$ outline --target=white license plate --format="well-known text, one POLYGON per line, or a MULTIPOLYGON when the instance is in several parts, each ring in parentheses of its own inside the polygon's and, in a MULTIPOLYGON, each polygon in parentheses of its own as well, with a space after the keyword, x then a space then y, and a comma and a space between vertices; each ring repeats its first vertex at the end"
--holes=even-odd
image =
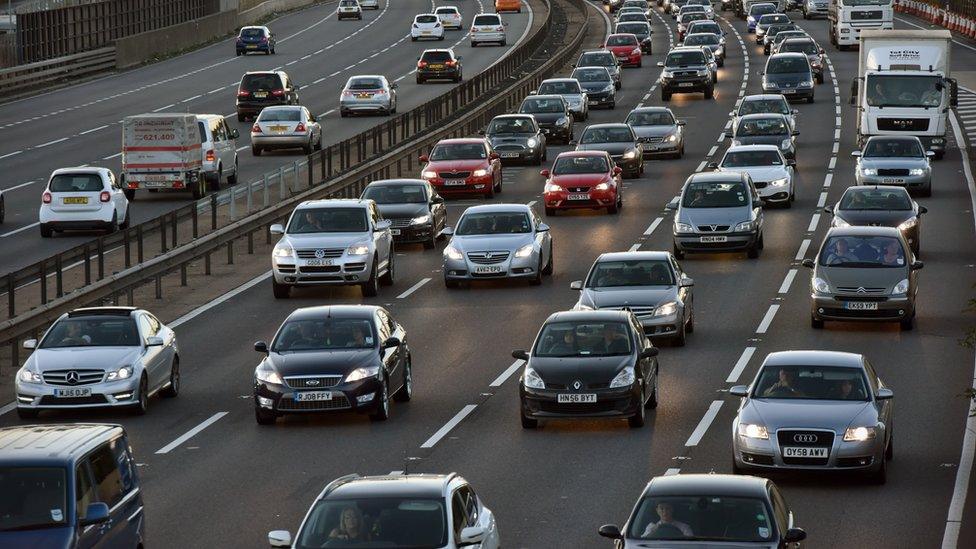
POLYGON ((878 302, 868 302, 850 301, 845 303, 845 308, 849 310, 870 311, 878 309, 878 302))
POLYGON ((494 274, 502 272, 502 267, 497 265, 492 265, 488 266, 479 266, 473 267, 472 271, 475 273, 484 274, 494 274))
POLYGON ((84 388, 76 387, 72 388, 54 389, 54 396, 58 398, 72 398, 87 397, 92 395, 92 388, 84 388))
POLYGON ((168 182, 146 181, 148 182, 144 182, 143 186, 147 188, 169 188, 173 185, 168 182))
POLYGON ((572 393, 568 394, 559 394, 557 397, 557 403, 594 403, 597 401, 596 394, 579 394, 572 393))
POLYGON ((247 49, 256 49, 257 47, 257 45, 247 45, 247 49))
POLYGON ((428 35, 432 34, 432 31, 422 31, 423 36, 424 35, 428 35))
POLYGON ((598 105, 599 103, 599 101, 597 100, 588 100, 588 105, 598 105))
POLYGON ((882 184, 903 184, 906 180, 899 178, 882 178, 882 184))
POLYGON ((141 176, 141 179, 146 182, 153 181, 165 182, 168 176, 164 175, 155 175, 149 174, 151 175, 147 175, 141 176))
POLYGON ((329 266, 334 265, 334 260, 330 259, 309 259, 305 261, 305 266, 329 266))
POLYGON ((682 83, 678 83, 678 87, 692 87, 696 84, 695 83, 689 82, 680 82, 682 83))
POLYGON ((590 195, 586 193, 579 193, 577 194, 569 194, 567 198, 569 199, 567 200, 588 200, 590 199, 590 195))
POLYGON ((255 98, 265 98, 269 95, 268 94, 267 92, 255 92, 255 95, 254 93, 255 98))
POLYGON ((700 242, 705 243, 722 243, 727 242, 727 236, 700 236, 700 242))
POLYGON ((504 152, 500 153, 500 158, 517 158, 519 157, 519 153, 517 152, 504 152))
POLYGON ((784 94, 791 94, 796 92, 796 90, 787 88, 788 89, 783 89, 780 91, 784 94))
POLYGON ((466 180, 462 179, 448 179, 444 181, 444 185, 447 186, 462 186, 466 184, 466 180))
POLYGON ((391 235, 395 236, 399 236, 401 234, 401 230, 399 229, 391 229, 391 235))
POLYGON ((328 401, 333 399, 333 393, 329 391, 303 391, 294 393, 294 401, 328 401))
POLYGON ((783 457, 790 458, 827 458, 829 449, 825 447, 785 447, 782 449, 783 453, 783 457))

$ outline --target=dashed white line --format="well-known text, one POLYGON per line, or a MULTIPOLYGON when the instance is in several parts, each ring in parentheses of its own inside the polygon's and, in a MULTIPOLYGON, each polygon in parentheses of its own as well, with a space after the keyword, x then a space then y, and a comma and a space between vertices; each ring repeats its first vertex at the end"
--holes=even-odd
POLYGON ((698 445, 707 430, 716 417, 724 402, 720 400, 715 400, 710 404, 709 408, 685 444, 688 447, 693 447, 698 445))
POLYGON ((706 156, 708 157, 712 157, 717 151, 718 150, 718 146, 716 145, 714 146, 712 146, 706 156))
POLYGON ((187 103, 195 100, 201 97, 202 95, 203 94, 199 94, 185 99, 180 102, 182 103, 187 103))
POLYGON ((13 152, 5 154, 1 156, 0 155, 0 159, 4 159, 10 157, 20 154, 24 151, 18 150, 13 152))
POLYGON ((641 244, 639 243, 635 243, 630 247, 628 251, 631 252, 638 251, 641 246, 641 244))
POLYGON ((33 148, 37 149, 45 147, 66 141, 70 138, 64 137, 59 139, 53 140, 36 146, 33 148))
POLYGON ((644 232, 642 235, 647 236, 651 235, 654 231, 660 224, 663 220, 663 217, 659 217, 654 220, 644 232))
POLYGON ((665 471, 664 476, 669 476, 678 475, 680 472, 680 468, 669 468, 665 471))
POLYGON ((807 238, 802 241, 797 253, 794 260, 800 261, 804 258, 809 247, 811 243, 811 239, 807 238))
POLYGON ((159 112, 173 107, 174 105, 175 104, 170 104, 153 110, 150 112, 159 112))
POLYGON ((702 161, 696 169, 695 171, 698 172, 702 171, 706 166, 708 164, 704 161, 702 161))
POLYGON ((510 376, 514 374, 518 370, 525 364, 524 360, 519 359, 514 362, 492 382, 490 383, 489 387, 498 387, 504 384, 510 376))
POLYGON ((823 208, 825 205, 827 199, 828 193, 825 191, 820 194, 817 205, 818 208, 823 208))
POLYGON ((810 223, 808 227, 807 232, 814 232, 816 229, 818 224, 821 217, 819 213, 815 213, 812 217, 810 223))
POLYGON ((457 414, 436 432, 426 441, 421 446, 421 448, 431 448, 435 445, 448 433, 475 409, 476 405, 469 404, 464 406, 457 414))
POLYGON ((102 160, 108 160, 121 156, 122 153, 120 152, 106 157, 103 157, 102 160))
POLYGON ((157 454, 165 454, 182 444, 229 413, 225 411, 216 413, 192 429, 188 431, 170 443, 155 452, 157 454))
POLYGON ((79 135, 86 135, 109 127, 109 125, 102 125, 95 128, 90 129, 79 133, 79 135))
POLYGON ((733 383, 737 382, 741 374, 744 370, 757 348, 751 346, 745 348, 733 368, 726 380, 727 383, 733 383))
POLYGON ((780 306, 779 304, 771 304, 768 309, 756 330, 756 334, 762 334, 766 333, 778 310, 780 306))
POLYGON ((778 291, 779 294, 787 294, 792 284, 794 279, 797 274, 797 269, 790 269, 787 273, 778 291))
POLYGON ((825 176, 823 187, 828 188, 830 187, 832 182, 833 174, 829 173, 825 176))
POLYGON ((432 280, 430 277, 425 277, 417 283, 399 295, 398 294, 397 299, 403 299, 409 296, 424 285, 432 280))

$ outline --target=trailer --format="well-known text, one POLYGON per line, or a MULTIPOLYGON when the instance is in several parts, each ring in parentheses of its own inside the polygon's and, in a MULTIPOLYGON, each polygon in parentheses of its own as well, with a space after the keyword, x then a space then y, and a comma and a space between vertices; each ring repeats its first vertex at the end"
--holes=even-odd
POLYGON ((190 191, 194 199, 202 198, 206 193, 207 184, 202 172, 202 142, 196 114, 162 113, 128 116, 122 122, 122 185, 127 199, 134 200, 136 190, 161 191, 165 190, 190 191))

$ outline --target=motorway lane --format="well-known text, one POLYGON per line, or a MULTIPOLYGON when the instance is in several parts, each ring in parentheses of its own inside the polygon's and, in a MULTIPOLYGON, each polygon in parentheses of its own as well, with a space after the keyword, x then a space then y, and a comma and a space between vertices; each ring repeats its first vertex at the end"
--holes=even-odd
MULTIPOLYGON (((467 31, 449 31, 444 41, 411 42, 407 34, 413 14, 430 10, 431 3, 413 1, 409 4, 385 5, 379 12, 367 11, 363 23, 327 19, 323 25, 326 31, 345 32, 351 41, 344 44, 342 38, 327 47, 326 40, 301 40, 302 48, 289 54, 282 44, 275 56, 246 56, 237 58, 248 65, 223 64, 213 69, 226 72, 222 80, 209 78, 188 89, 185 80, 175 81, 175 85, 184 87, 178 93, 191 99, 184 108, 196 112, 232 113, 237 85, 224 86, 218 93, 206 94, 217 82, 238 80, 244 71, 275 68, 278 62, 303 87, 299 92, 302 103, 321 116, 325 131, 325 145, 337 142, 386 121, 386 117, 358 117, 342 120, 335 111, 339 94, 347 78, 355 74, 385 74, 391 79, 399 79, 399 110, 403 112, 443 92, 450 83, 434 83, 417 86, 412 76, 415 60, 424 49, 456 45, 455 50, 464 57, 465 76, 469 78, 482 71, 512 49, 523 35, 534 16, 528 12, 502 15, 508 21, 509 45, 505 47, 481 47, 472 50, 465 37, 467 31), (340 48, 351 55, 335 55, 334 50, 315 56, 314 47, 340 48)), ((77 233, 39 242, 36 227, 38 190, 49 174, 49 165, 38 166, 37 156, 47 150, 59 153, 59 165, 93 164, 119 171, 117 115, 146 112, 174 101, 174 90, 153 88, 153 95, 120 97, 119 101, 139 100, 137 105, 99 105, 103 111, 86 118, 71 114, 64 117, 78 120, 81 126, 66 129, 56 128, 36 139, 46 139, 98 125, 110 125, 104 130, 80 136, 38 151, 29 151, 4 160, 13 181, 36 181, 6 192, 8 223, 4 224, 0 237, 13 253, 6 256, 4 268, 12 270, 86 241, 93 234, 77 233)), ((244 181, 258 180, 261 175, 303 158, 298 151, 284 151, 253 157, 249 149, 249 123, 239 123, 232 116, 228 122, 242 134, 238 141, 240 170, 244 181)), ((133 209, 133 222, 139 222, 183 205, 189 197, 186 193, 139 193, 133 209)), ((477 12, 490 7, 490 3, 479 0, 463 8, 466 26, 477 12)), ((212 50, 210 59, 232 49, 228 42, 223 50, 212 50)), ((284 17, 292 25, 304 25, 304 19, 284 17)), ((186 70, 175 64, 170 70, 186 70)), ((299 44, 297 39, 287 47, 299 44)))

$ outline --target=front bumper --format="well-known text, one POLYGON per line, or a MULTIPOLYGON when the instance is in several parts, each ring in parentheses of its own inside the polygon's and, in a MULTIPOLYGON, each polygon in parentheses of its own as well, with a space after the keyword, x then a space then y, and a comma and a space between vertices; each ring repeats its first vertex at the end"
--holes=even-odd
POLYGON ((413 225, 405 226, 395 225, 391 230, 394 242, 399 243, 413 243, 429 241, 434 234, 434 228, 431 222, 418 225, 413 225))
POLYGON ((608 207, 613 205, 617 199, 616 193, 610 190, 602 191, 596 191, 592 189, 584 193, 576 193, 565 191, 553 191, 545 192, 543 198, 546 209, 566 210, 575 209, 591 209, 608 207), (572 195, 585 195, 589 195, 589 199, 584 200, 580 199, 568 199, 572 195))
POLYGON ((460 74, 460 70, 456 69, 432 70, 422 69, 418 69, 416 75, 421 78, 429 80, 432 79, 436 79, 455 80, 460 74))
POLYGON ((543 148, 541 144, 537 145, 533 149, 523 145, 517 145, 507 144, 494 148, 495 152, 499 154, 501 161, 505 163, 523 161, 533 161, 541 158, 543 148))
POLYGON ((814 87, 793 88, 773 87, 763 86, 763 93, 770 94, 782 94, 788 100, 805 100, 814 97, 814 87))
POLYGON ((628 54, 620 56, 615 55, 618 63, 622 66, 629 66, 636 67, 642 64, 642 54, 638 54, 628 54))
POLYGON ((548 138, 554 138, 568 142, 572 140, 573 136, 571 125, 559 126, 552 124, 538 124, 543 133, 548 138))
POLYGON ((334 285, 353 285, 366 282, 369 278, 372 266, 372 254, 359 257, 344 257, 331 260, 333 265, 307 266, 308 260, 289 258, 273 258, 273 273, 275 281, 279 284, 299 286, 334 285))
POLYGON ((890 296, 871 298, 871 303, 877 303, 877 310, 853 310, 846 308, 848 303, 858 303, 864 301, 855 297, 811 294, 811 314, 813 318, 820 320, 861 321, 893 322, 911 318, 915 315, 915 301, 907 296, 894 297, 890 296))
POLYGON ((71 388, 91 388, 91 396, 72 398, 61 398, 55 396, 55 390, 70 388, 66 386, 58 386, 43 384, 24 383, 18 380, 15 384, 18 407, 33 410, 94 408, 128 406, 138 403, 138 390, 141 377, 133 374, 130 378, 123 380, 71 386, 71 388))
POLYGON ((792 193, 792 188, 790 184, 782 186, 773 186, 766 182, 755 182, 758 193, 763 200, 767 202, 788 202, 792 193))
POLYGON ((712 86, 713 82, 711 73, 703 76, 670 78, 661 80, 661 88, 669 93, 697 93, 705 90, 712 86))
POLYGON ((279 415, 337 411, 352 411, 362 413, 372 412, 379 404, 382 385, 378 378, 372 377, 351 383, 341 383, 328 389, 332 394, 332 400, 308 401, 298 401, 294 399, 295 393, 300 392, 285 385, 280 385, 254 380, 254 403, 257 408, 272 411, 279 415))
POLYGON ((488 175, 480 177, 468 176, 463 185, 445 185, 445 179, 438 177, 427 180, 432 184, 439 194, 446 197, 464 195, 481 195, 489 192, 493 184, 492 175, 488 175))
POLYGON ((445 280, 478 280, 516 278, 532 278, 536 276, 540 261, 538 253, 534 252, 527 257, 521 258, 516 258, 513 251, 509 258, 500 263, 485 265, 473 263, 466 258, 457 260, 444 257, 443 268, 445 280), (492 268, 496 272, 483 272, 492 268))
POLYGON ((859 169, 855 174, 855 178, 858 185, 886 185, 904 187, 910 191, 926 189, 931 187, 931 172, 925 175, 919 176, 866 176, 859 169))
POLYGON ((627 418, 636 415, 642 405, 639 384, 635 383, 629 387, 610 389, 583 389, 579 391, 548 389, 529 389, 520 384, 519 391, 523 416, 534 419, 584 418, 627 418), (558 395, 569 393, 596 394, 596 403, 558 403, 558 395))
POLYGON ((644 158, 652 157, 658 155, 673 154, 679 151, 682 143, 681 139, 677 139, 673 141, 661 140, 663 141, 641 141, 644 158))
POLYGON ((861 442, 843 442, 843 433, 835 434, 826 459, 820 458, 785 458, 776 434, 770 433, 769 439, 765 440, 748 438, 737 434, 733 435, 733 454, 736 465, 744 469, 753 469, 824 470, 848 470, 855 471, 875 468, 883 460, 884 448, 884 434, 879 433, 877 438, 861 442))
POLYGON ((758 232, 738 233, 683 233, 674 235, 674 244, 680 251, 688 253, 702 253, 735 252, 744 251, 756 245, 758 238, 758 232), (726 237, 725 242, 702 242, 702 237, 726 237))

